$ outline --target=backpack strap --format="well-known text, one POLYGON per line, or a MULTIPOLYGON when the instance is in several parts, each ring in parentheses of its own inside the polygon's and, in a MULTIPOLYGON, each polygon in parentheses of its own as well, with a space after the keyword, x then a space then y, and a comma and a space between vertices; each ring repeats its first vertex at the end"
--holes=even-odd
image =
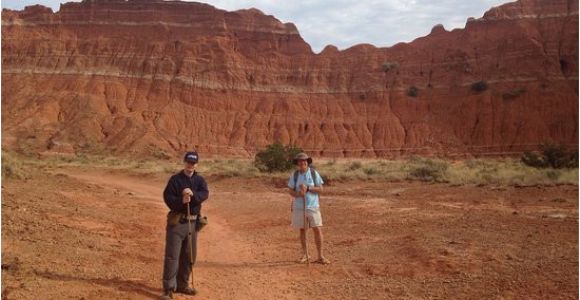
POLYGON ((296 188, 297 181, 298 179, 299 171, 297 170, 296 169, 293 175, 294 183, 294 191, 296 188))
POLYGON ((316 171, 312 168, 310 168, 310 171, 311 175, 314 185, 315 187, 316 185, 316 171))
MULTIPOLYGON (((314 168, 309 167, 311 176, 315 186, 316 186, 316 172, 314 168)), ((297 180, 298 180, 299 172, 300 171, 296 170, 293 175, 294 181, 294 188, 296 188, 297 180)))
MULTIPOLYGON (((317 183, 316 180, 316 171, 312 168, 310 168, 310 172, 313 180, 314 186, 318 186, 315 184, 317 183)), ((318 195, 318 196, 320 200, 320 195, 318 195)))

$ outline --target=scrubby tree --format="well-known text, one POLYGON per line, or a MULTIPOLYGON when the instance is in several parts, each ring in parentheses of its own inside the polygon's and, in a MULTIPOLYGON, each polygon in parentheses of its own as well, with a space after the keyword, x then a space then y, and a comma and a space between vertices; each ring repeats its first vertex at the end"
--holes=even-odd
POLYGON ((292 145, 284 145, 279 142, 275 142, 275 143, 268 145, 265 150, 258 152, 255 157, 254 164, 259 171, 263 172, 267 172, 286 171, 292 169, 293 165, 292 160, 295 156, 297 154, 303 151, 302 149, 292 145))
POLYGON ((419 92, 419 89, 415 86, 411 86, 407 91, 407 95, 411 97, 417 97, 419 92))
POLYGON ((578 150, 571 151, 566 149, 564 145, 545 144, 541 146, 541 153, 539 154, 528 152, 524 152, 521 161, 526 165, 537 168, 552 168, 556 169, 565 168, 578 168, 578 150))
POLYGON ((486 81, 482 80, 480 81, 475 82, 471 85, 471 89, 476 92, 479 93, 484 91, 488 89, 488 86, 486 81))
POLYGON ((397 69, 399 66, 398 62, 384 62, 382 65, 382 69, 385 73, 393 69, 397 69))

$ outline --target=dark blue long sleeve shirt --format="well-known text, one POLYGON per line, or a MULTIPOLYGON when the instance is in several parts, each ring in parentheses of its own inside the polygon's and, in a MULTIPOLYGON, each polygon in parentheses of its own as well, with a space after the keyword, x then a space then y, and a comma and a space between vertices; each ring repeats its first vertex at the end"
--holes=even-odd
POLYGON ((209 193, 205 179, 196 172, 190 178, 182 171, 181 171, 170 178, 163 193, 164 201, 170 210, 185 213, 187 206, 182 201, 182 193, 185 188, 190 188, 193 193, 190 204, 190 213, 193 215, 199 215, 201 208, 201 203, 208 199, 209 193))

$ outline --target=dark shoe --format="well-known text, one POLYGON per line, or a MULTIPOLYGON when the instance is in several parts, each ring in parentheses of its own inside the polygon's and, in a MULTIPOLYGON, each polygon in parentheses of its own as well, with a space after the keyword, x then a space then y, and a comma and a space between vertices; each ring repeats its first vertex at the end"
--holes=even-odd
POLYGON ((160 299, 163 300, 169 300, 173 299, 173 291, 171 290, 165 290, 163 296, 162 295, 160 299))
POLYGON ((178 288, 176 291, 176 293, 186 294, 187 295, 195 295, 197 294, 197 290, 193 288, 189 287, 184 287, 186 288, 178 288))

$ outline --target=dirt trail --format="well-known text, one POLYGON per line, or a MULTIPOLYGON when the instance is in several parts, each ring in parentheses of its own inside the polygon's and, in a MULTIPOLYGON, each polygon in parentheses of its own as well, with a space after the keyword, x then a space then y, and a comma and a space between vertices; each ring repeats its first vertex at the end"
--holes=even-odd
MULTIPOLYGON (((196 287, 202 292, 196 299, 521 299, 578 298, 578 186, 526 187, 482 187, 402 182, 351 182, 328 185, 322 198, 326 255, 333 263, 328 266, 313 264, 309 267, 294 262, 300 255, 297 233, 289 227, 289 196, 285 194, 285 180, 257 178, 208 178, 211 198, 204 204, 203 211, 210 223, 199 236, 197 265, 194 270, 196 287)), ((168 175, 137 175, 125 171, 96 169, 86 170, 59 167, 49 170, 49 176, 34 176, 27 180, 2 179, 2 299, 77 299, 156 299, 160 295, 166 208, 161 197, 168 175)), ((315 253, 314 244, 310 235, 310 252, 315 253)), ((175 299, 189 299, 180 295, 175 299)))
MULTIPOLYGON (((231 230, 218 210, 213 208, 212 202, 223 202, 231 194, 220 189, 219 188, 211 189, 210 198, 204 205, 203 209, 209 216, 211 224, 200 233, 199 238, 197 263, 194 272, 194 280, 201 294, 195 299, 271 299, 283 291, 289 289, 287 277, 279 274, 274 281, 271 277, 271 273, 263 272, 264 268, 283 265, 279 263, 258 260, 251 254, 259 252, 260 245, 254 242, 243 239, 231 230)), ((162 199, 162 193, 166 182, 153 179, 112 173, 104 173, 97 171, 82 172, 76 171, 67 173, 72 177, 85 182, 113 188, 124 194, 130 193, 144 200, 143 205, 150 206, 151 214, 165 215, 168 211, 162 199)), ((164 240, 158 240, 159 247, 164 246, 164 240)), ((163 254, 158 252, 159 259, 161 262, 163 254)), ((293 265, 290 261, 287 265, 293 265)))

